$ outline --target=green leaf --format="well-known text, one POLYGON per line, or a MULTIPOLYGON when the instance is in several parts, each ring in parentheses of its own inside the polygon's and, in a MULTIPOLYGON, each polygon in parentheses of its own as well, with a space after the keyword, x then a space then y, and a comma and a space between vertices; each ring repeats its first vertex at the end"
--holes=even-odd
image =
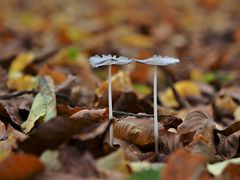
POLYGON ((204 73, 203 79, 206 83, 210 83, 214 81, 218 81, 222 84, 225 85, 223 84, 227 84, 231 82, 234 78, 229 74, 228 74, 221 72, 209 72, 205 74, 204 73))
POLYGON ((203 77, 203 78, 205 82, 209 83, 215 80, 216 78, 216 74, 212 72, 208 72, 210 73, 206 73, 203 77))
POLYGON ((36 96, 34 99, 29 115, 27 119, 21 126, 25 133, 27 133, 31 131, 31 130, 34 126, 35 122, 39 120, 43 120, 44 122, 48 121, 53 118, 56 117, 57 113, 56 108, 56 101, 54 88, 54 84, 52 78, 48 76, 40 76, 39 79, 40 91, 36 96))
POLYGON ((140 84, 135 84, 137 83, 133 84, 133 87, 135 91, 139 94, 144 97, 145 96, 151 92, 151 88, 148 87, 148 86, 140 84))
POLYGON ((240 164, 240 158, 233 158, 235 159, 226 160, 222 162, 214 163, 216 164, 208 164, 207 167, 209 172, 216 176, 220 175, 225 168, 226 167, 230 164, 232 163, 235 164, 240 164))
POLYGON ((53 118, 56 117, 57 113, 56 106, 56 99, 54 85, 53 79, 49 76, 42 76, 39 78, 40 88, 40 92, 44 98, 44 100, 47 106, 46 109, 46 113, 44 117, 44 122, 48 121, 53 118))
POLYGON ((76 59, 78 55, 78 49, 73 47, 69 48, 67 50, 68 57, 73 60, 77 60, 76 59))
POLYGON ((147 170, 143 170, 139 172, 135 173, 130 176, 129 176, 128 180, 150 180, 148 179, 155 180, 159 180, 160 178, 160 174, 161 174, 160 170, 152 169, 145 169, 147 170))

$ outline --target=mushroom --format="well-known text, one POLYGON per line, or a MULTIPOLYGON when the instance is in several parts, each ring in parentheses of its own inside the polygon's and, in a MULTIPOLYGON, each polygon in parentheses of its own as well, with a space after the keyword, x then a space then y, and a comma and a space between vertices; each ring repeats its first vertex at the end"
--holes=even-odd
MULTIPOLYGON (((94 56, 90 57, 89 60, 92 67, 95 68, 102 66, 108 66, 108 97, 109 115, 109 119, 110 121, 113 117, 112 102, 112 72, 111 74, 112 69, 112 65, 124 65, 132 62, 133 61, 127 58, 122 56, 118 57, 115 55, 102 55, 102 57, 97 55, 94 56)), ((113 145, 113 129, 112 124, 109 129, 109 143, 112 148, 113 145)))
POLYGON ((154 66, 154 70, 153 77, 154 75, 153 82, 153 91, 154 95, 153 99, 154 103, 154 130, 155 148, 155 152, 158 153, 159 151, 159 134, 158 123, 157 100, 157 66, 164 66, 177 63, 180 61, 177 59, 166 56, 155 55, 152 57, 144 60, 132 59, 132 61, 147 64, 152 65, 154 66))

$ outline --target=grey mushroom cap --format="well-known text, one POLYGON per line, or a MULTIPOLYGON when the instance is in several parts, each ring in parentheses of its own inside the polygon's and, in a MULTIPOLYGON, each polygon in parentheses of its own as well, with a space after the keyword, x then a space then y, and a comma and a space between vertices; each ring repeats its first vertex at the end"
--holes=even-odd
POLYGON ((130 63, 133 62, 132 60, 126 57, 122 56, 118 57, 115 55, 111 56, 113 55, 102 55, 102 57, 98 55, 97 55, 90 57, 89 60, 92 67, 96 68, 96 67, 112 65, 125 65, 130 63))
POLYGON ((131 59, 135 62, 147 64, 151 65, 160 66, 164 66, 178 63, 179 62, 181 61, 178 59, 166 56, 156 55, 153 56, 153 57, 143 60, 135 59, 131 59))

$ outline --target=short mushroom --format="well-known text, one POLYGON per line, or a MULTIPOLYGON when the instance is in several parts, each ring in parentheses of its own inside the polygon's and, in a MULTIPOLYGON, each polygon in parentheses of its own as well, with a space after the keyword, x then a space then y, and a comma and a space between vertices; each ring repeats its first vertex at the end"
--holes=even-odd
POLYGON ((164 66, 177 63, 180 61, 177 59, 166 56, 154 55, 153 57, 143 60, 136 59, 132 59, 132 61, 147 64, 152 65, 154 66, 154 70, 153 87, 153 91, 154 95, 153 99, 154 103, 154 130, 155 148, 155 152, 158 153, 159 151, 159 134, 158 123, 157 100, 157 66, 164 66))
MULTIPOLYGON (((90 57, 89 60, 92 67, 94 68, 102 66, 108 66, 108 97, 109 115, 109 120, 111 120, 113 116, 112 103, 112 72, 111 74, 112 69, 112 65, 124 65, 132 62, 133 61, 127 58, 122 56, 118 57, 115 55, 102 55, 102 57, 97 55, 94 56, 90 57)), ((109 131, 109 143, 112 148, 113 145, 113 128, 111 124, 109 131)))

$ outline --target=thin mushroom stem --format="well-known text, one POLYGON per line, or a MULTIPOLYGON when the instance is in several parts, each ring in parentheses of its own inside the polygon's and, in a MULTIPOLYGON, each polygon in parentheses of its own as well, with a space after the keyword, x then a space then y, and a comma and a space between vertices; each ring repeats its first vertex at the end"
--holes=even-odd
MULTIPOLYGON (((110 64, 108 70, 109 70, 108 75, 108 96, 109 112, 109 120, 111 120, 113 116, 112 103, 112 69, 110 64)), ((113 126, 111 123, 109 130, 109 143, 112 148, 113 145, 113 126)))
POLYGON ((157 66, 154 66, 154 81, 153 88, 154 98, 153 96, 154 104, 154 131, 155 147, 155 152, 158 153, 159 153, 159 137, 158 124, 158 120, 157 105, 158 107, 157 102, 157 66))

